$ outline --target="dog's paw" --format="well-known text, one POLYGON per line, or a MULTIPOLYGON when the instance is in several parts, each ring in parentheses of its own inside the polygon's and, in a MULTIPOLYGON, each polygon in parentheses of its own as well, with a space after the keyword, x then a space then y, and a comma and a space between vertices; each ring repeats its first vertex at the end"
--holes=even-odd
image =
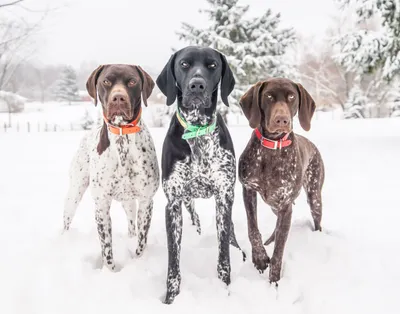
POLYGON ((281 278, 281 264, 274 261, 276 260, 272 259, 270 265, 269 280, 272 285, 273 283, 277 286, 278 286, 278 282, 281 278))
POLYGON ((145 251, 146 245, 144 244, 139 244, 135 252, 136 256, 136 257, 140 257, 143 255, 144 249, 145 251))
POLYGON ((255 267, 260 273, 262 273, 267 269, 269 262, 270 264, 270 259, 268 256, 264 247, 260 247, 260 248, 252 250, 252 260, 255 267))
POLYGON ((136 228, 129 228, 128 233, 128 237, 131 238, 136 237, 137 235, 136 228))

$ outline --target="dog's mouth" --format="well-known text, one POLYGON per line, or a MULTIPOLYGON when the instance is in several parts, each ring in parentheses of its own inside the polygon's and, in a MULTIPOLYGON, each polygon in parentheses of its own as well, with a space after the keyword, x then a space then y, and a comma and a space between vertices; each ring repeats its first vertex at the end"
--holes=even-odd
POLYGON ((293 132, 291 131, 293 130, 289 127, 285 128, 278 128, 272 129, 267 127, 266 129, 268 132, 268 137, 272 139, 278 139, 286 134, 293 132))
POLYGON ((110 113, 107 115, 109 123, 110 123, 115 126, 119 126, 128 124, 129 123, 134 119, 128 114, 121 110, 119 110, 110 114, 110 113))
POLYGON ((209 97, 204 96, 192 95, 188 94, 190 95, 185 95, 182 100, 182 105, 186 108, 190 109, 194 109, 209 108, 211 105, 211 99, 209 99, 209 97))

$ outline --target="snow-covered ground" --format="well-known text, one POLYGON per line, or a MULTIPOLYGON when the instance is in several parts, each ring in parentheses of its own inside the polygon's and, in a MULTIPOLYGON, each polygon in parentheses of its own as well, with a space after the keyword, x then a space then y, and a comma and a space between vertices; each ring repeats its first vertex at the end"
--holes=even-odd
MULTIPOLYGON (((149 244, 142 258, 131 258, 129 250, 134 251, 136 243, 127 237, 127 226, 124 212, 117 202, 112 207, 114 252, 116 260, 123 268, 119 273, 97 268, 100 250, 94 218, 94 207, 89 193, 85 195, 69 232, 61 235, 63 206, 68 181, 67 173, 70 162, 83 132, 29 133, 0 133, 1 152, 0 157, 0 248, 0 312, 9 314, 132 313, 279 313, 330 314, 379 313, 392 314, 399 313, 400 253, 399 219, 400 171, 400 119, 385 120, 341 121, 316 120, 307 135, 320 149, 326 166, 326 182, 323 192, 323 233, 311 232, 311 218, 304 194, 301 194, 294 207, 292 226, 284 255, 283 276, 278 289, 268 284, 268 273, 260 275, 252 265, 250 244, 248 240, 246 218, 241 195, 241 185, 237 183, 233 214, 238 241, 248 254, 248 260, 244 264, 237 249, 231 249, 232 283, 228 289, 218 280, 216 272, 217 250, 214 199, 195 201, 204 232, 200 237, 191 225, 188 214, 184 210, 184 228, 181 262, 182 278, 181 293, 170 307, 161 303, 165 290, 167 262, 166 235, 164 220, 165 199, 160 187, 156 196, 154 215, 149 235, 149 244)), ((259 224, 264 240, 274 230, 275 218, 268 207, 259 199, 259 224)), ((244 149, 251 132, 250 127, 230 127, 237 155, 244 149)), ((156 143, 159 160, 166 128, 152 128, 151 132, 156 143)), ((267 250, 272 253, 272 245, 267 250)))

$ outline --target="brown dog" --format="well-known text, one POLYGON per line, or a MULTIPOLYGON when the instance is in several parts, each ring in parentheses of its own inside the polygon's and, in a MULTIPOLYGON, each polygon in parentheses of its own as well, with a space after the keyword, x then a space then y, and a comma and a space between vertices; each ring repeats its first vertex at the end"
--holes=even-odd
POLYGON ((302 186, 305 190, 316 230, 321 230, 321 216, 322 212, 321 191, 324 179, 324 165, 320 154, 315 145, 305 138, 292 132, 293 124, 293 117, 298 113, 300 124, 307 132, 310 128, 310 122, 315 110, 315 102, 309 94, 302 86, 287 79, 274 78, 257 83, 240 98, 240 104, 251 127, 255 130, 239 160, 239 179, 243 186, 243 196, 248 222, 248 233, 252 248, 252 258, 255 266, 261 273, 265 270, 270 262, 270 269, 269 280, 276 283, 280 279, 283 254, 291 223, 292 205, 300 193, 302 186), (263 245, 257 222, 257 192, 272 209, 277 218, 276 228, 271 237, 264 243, 267 245, 275 241, 275 246, 271 260, 269 258, 263 245))

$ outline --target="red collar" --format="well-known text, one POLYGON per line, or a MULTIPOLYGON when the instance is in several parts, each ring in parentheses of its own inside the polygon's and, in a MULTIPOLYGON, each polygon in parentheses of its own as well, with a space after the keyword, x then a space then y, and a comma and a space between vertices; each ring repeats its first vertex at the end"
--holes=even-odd
POLYGON ((282 139, 278 140, 271 140, 266 138, 262 136, 261 132, 256 127, 255 131, 254 131, 257 137, 260 141, 261 145, 267 148, 275 150, 277 149, 281 149, 290 145, 291 145, 292 141, 287 139, 289 138, 290 133, 287 133, 282 139))
POLYGON ((104 115, 103 117, 105 122, 110 132, 116 135, 123 135, 135 133, 139 132, 141 129, 137 125, 141 117, 142 108, 141 107, 138 116, 133 121, 128 124, 119 126, 115 126, 109 123, 109 122, 104 115))

